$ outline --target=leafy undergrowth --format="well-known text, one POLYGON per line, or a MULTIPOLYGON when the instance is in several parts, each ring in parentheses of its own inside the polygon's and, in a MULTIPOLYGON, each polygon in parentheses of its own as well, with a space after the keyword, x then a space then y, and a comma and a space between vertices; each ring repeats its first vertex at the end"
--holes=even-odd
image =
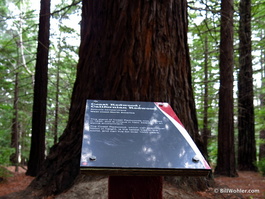
MULTIPOLYGON (((192 191, 187 187, 178 188, 168 182, 164 181, 163 194, 163 198, 166 199, 176 199, 174 198, 183 199, 196 199, 211 198, 224 199, 228 198, 233 199, 237 198, 256 199, 260 199, 265 198, 265 178, 258 173, 252 172, 239 172, 239 177, 232 178, 220 176, 215 178, 215 185, 207 190, 202 192, 198 192, 192 191)), ((80 199, 84 198, 97 199, 103 199, 107 198, 108 179, 105 177, 99 177, 88 181, 84 179, 77 183, 68 191, 57 196, 51 196, 45 199, 73 199, 77 198, 80 199)), ((4 195, 23 190, 29 185, 33 178, 25 175, 25 170, 20 167, 19 172, 14 172, 14 167, 8 167, 10 172, 6 179, 0 183, 0 198, 8 198, 13 199, 17 198, 11 194, 9 198, 4 195)))

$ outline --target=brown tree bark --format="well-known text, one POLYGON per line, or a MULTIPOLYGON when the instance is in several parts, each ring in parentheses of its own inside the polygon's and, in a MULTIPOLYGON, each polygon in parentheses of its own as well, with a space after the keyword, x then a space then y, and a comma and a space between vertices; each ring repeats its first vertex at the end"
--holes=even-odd
POLYGON ((53 146, 37 178, 32 182, 31 187, 40 188, 47 194, 58 194, 71 186, 79 172, 79 166, 85 106, 86 99, 145 101, 164 101, 169 102, 199 147, 202 147, 197 124, 195 106, 191 84, 191 73, 187 41, 187 8, 186 1, 178 0, 155 1, 103 0, 85 0, 83 4, 81 32, 81 44, 79 53, 80 57, 77 70, 77 75, 72 96, 71 105, 68 124, 58 144, 53 146))
POLYGON ((235 161, 234 136, 234 132, 233 93, 233 34, 233 0, 222 0, 221 5, 221 30, 220 53, 220 61, 219 65, 220 69, 220 78, 219 101, 219 106, 218 139, 218 150, 217 165, 215 169, 215 174, 223 175, 232 177, 237 175, 235 161))
POLYGON ((239 65, 238 88, 238 170, 247 170, 258 171, 255 165, 256 161, 256 148, 255 135, 254 116, 253 93, 253 76, 251 46, 252 46, 251 37, 251 0, 241 0, 239 7, 240 22, 239 31, 239 65))
POLYGON ((36 176, 40 169, 44 160, 45 156, 45 141, 46 115, 47 93, 48 69, 48 62, 49 40, 50 18, 50 0, 41 0, 41 4, 39 30, 38 39, 37 56, 35 73, 34 92, 33 112, 32 117, 32 129, 31 146, 28 167, 26 174, 32 176, 36 176))

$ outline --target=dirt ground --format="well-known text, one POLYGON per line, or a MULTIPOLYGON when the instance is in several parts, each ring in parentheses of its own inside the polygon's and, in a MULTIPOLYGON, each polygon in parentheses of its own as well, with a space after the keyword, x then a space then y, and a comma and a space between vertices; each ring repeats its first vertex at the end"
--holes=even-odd
POLYGON ((9 177, 3 181, 0 182, 0 196, 3 196, 7 194, 20 191, 25 189, 30 183, 33 179, 33 177, 27 176, 25 174, 26 170, 22 169, 24 168, 19 167, 19 171, 17 172, 15 172, 15 167, 8 167, 7 169, 12 173, 6 175, 9 175, 9 177))
MULTIPOLYGON (((248 199, 265 199, 265 177, 260 175, 259 173, 244 171, 246 172, 238 172, 239 176, 234 178, 224 177, 223 176, 215 178, 215 186, 210 188, 205 191, 201 192, 193 192, 181 189, 178 188, 167 182, 164 182, 163 193, 163 199, 173 199, 177 198, 186 199, 214 198, 221 199, 233 199, 237 198, 248 199)), ((108 181, 106 177, 89 182, 80 183, 72 188, 66 192, 59 195, 55 197, 48 197, 55 199, 70 199, 76 198, 81 199, 80 194, 85 191, 87 195, 85 198, 98 199, 103 199, 107 198, 107 189, 108 181)), ((14 172, 14 168, 7 168, 12 172, 12 176, 10 176, 5 180, 0 183, 0 199, 7 194, 20 191, 25 189, 33 179, 33 178, 25 175, 25 170, 20 167, 19 172, 14 172)))

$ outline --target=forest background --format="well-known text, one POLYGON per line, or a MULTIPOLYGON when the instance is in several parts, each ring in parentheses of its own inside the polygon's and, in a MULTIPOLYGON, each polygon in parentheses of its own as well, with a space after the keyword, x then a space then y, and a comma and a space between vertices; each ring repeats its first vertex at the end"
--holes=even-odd
MULTIPOLYGON (((26 165, 29 158, 31 137, 34 78, 36 61, 39 11, 40 6, 38 2, 27 0, 0 1, 0 25, 1 29, 0 46, 0 85, 1 89, 0 100, 0 165, 26 165)), ((188 0, 189 22, 189 42, 194 93, 200 132, 207 139, 208 159, 213 168, 216 164, 217 158, 218 112, 219 74, 220 15, 221 1, 214 1, 207 0, 199 2, 188 0)), ((76 73, 76 67, 78 60, 78 51, 80 40, 81 1, 75 1, 65 0, 51 5, 51 21, 48 78, 47 114, 46 121, 46 154, 50 153, 49 148, 57 142, 67 123, 71 95, 76 73)), ((265 12, 265 2, 253 0, 251 9, 252 47, 253 81, 254 98, 255 132, 257 165, 261 171, 265 170, 264 150, 265 112, 265 104, 264 100, 265 92, 264 82, 265 70, 265 57, 264 46, 265 24, 264 20, 265 12)), ((236 152, 238 148, 238 127, 238 87, 239 65, 239 2, 235 0, 234 30, 235 28, 234 45, 234 104, 235 139, 236 152)))

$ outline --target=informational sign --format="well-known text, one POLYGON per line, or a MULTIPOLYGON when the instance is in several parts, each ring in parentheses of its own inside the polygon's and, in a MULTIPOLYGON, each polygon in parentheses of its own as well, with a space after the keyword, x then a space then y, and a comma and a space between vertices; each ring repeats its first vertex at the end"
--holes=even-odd
POLYGON ((172 109, 168 103, 153 102, 117 101, 97 100, 87 100, 84 122, 83 140, 80 164, 81 171, 86 173, 104 175, 102 174, 113 175, 206 175, 210 172, 210 167, 172 109))

